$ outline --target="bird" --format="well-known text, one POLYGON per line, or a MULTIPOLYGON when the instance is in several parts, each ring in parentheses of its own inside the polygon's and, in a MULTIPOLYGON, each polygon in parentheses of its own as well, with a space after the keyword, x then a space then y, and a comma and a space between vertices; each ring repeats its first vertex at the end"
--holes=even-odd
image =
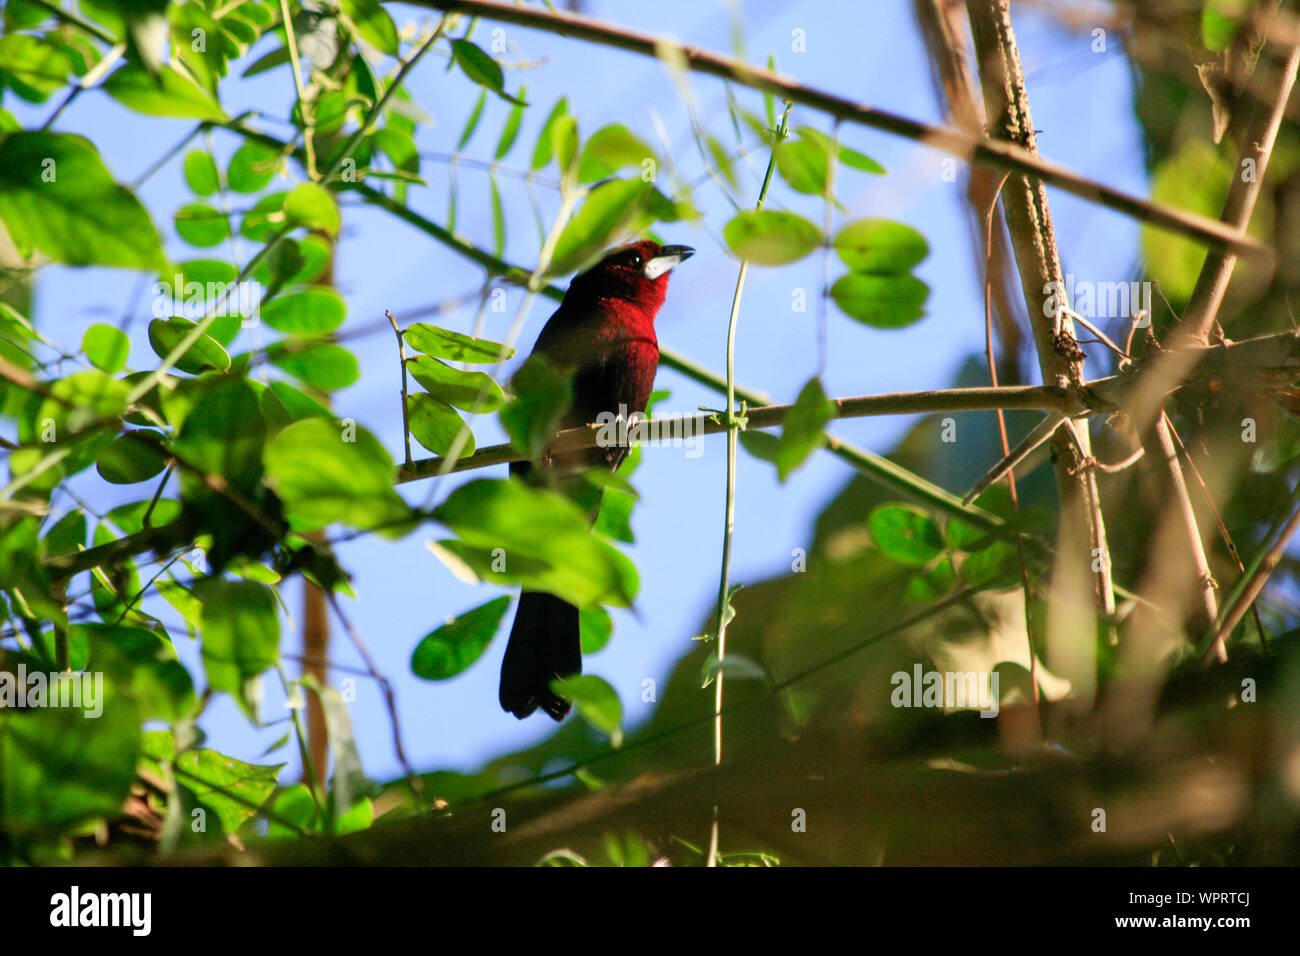
MULTIPOLYGON (((666 297, 669 272, 695 253, 693 248, 642 239, 616 247, 572 281, 562 301, 539 334, 531 354, 540 355, 573 382, 573 401, 559 427, 570 428, 596 422, 603 412, 626 416, 645 413, 660 358, 654 322, 666 297)), ((552 680, 582 673, 579 608, 550 593, 526 590, 521 594, 502 664, 499 698, 502 709, 522 720, 539 709, 558 722, 569 713, 570 703, 551 689, 552 680)), ((594 467, 618 468, 629 450, 624 446, 608 446, 553 455, 538 463, 515 462, 510 472, 526 480, 539 477, 536 469, 545 468, 551 477, 594 467)))

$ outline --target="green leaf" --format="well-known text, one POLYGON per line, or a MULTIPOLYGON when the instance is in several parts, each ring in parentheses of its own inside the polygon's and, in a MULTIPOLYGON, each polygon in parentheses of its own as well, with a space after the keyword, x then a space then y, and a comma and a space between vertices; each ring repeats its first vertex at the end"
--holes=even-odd
POLYGON ((341 346, 333 344, 305 344, 303 340, 288 340, 271 347, 267 351, 273 364, 319 391, 328 393, 341 390, 355 383, 361 377, 357 359, 351 352, 341 346))
POLYGON ((885 168, 875 161, 861 153, 838 143, 827 135, 811 127, 801 127, 799 131, 801 138, 813 141, 821 146, 827 156, 834 154, 845 165, 859 170, 876 174, 886 174, 885 168))
MULTIPOLYGON (((203 333, 181 356, 175 363, 175 368, 190 374, 196 374, 209 369, 224 371, 230 368, 230 358, 226 350, 209 335, 203 333)), ((158 358, 164 358, 196 327, 194 322, 181 318, 151 320, 148 331, 150 344, 158 358)))
POLYGON ((637 180, 610 180, 592 190, 577 213, 563 230, 557 242, 549 274, 556 275, 582 270, 598 261, 612 241, 623 233, 634 231, 644 223, 644 213, 655 191, 653 185, 637 180))
POLYGON ((452 39, 452 54, 455 61, 469 79, 507 100, 517 104, 523 101, 504 92, 504 73, 502 67, 493 58, 472 42, 464 39, 452 39))
POLYGON ((572 170, 577 155, 579 143, 578 126, 577 117, 567 114, 558 117, 552 130, 552 137, 556 158, 562 173, 567 174, 572 170))
POLYGON ((559 371, 542 355, 535 353, 526 360, 511 381, 512 401, 500 411, 499 418, 514 447, 531 459, 538 458, 555 433, 561 420, 572 404, 573 392, 571 380, 559 371))
POLYGON ((143 519, 152 504, 151 526, 161 526, 180 516, 180 503, 174 499, 164 497, 155 502, 149 500, 135 501, 112 509, 106 513, 105 518, 108 523, 119 528, 126 534, 134 534, 144 529, 143 519))
POLYGON ((251 140, 244 143, 232 156, 227 172, 227 182, 232 190, 242 193, 256 193, 268 186, 274 176, 280 160, 280 154, 270 147, 258 141, 251 140))
POLYGON ((338 293, 327 287, 317 287, 289 295, 280 296, 262 305, 260 309, 261 318, 273 329, 287 334, 302 335, 322 334, 333 331, 343 322, 346 315, 346 304, 338 293))
POLYGON ((144 270, 160 268, 164 262, 161 242, 149 214, 128 189, 115 183, 104 167, 94 146, 81 136, 35 132, 13 132, 0 135, 0 217, 21 255, 30 256, 35 249, 55 261, 71 265, 98 265, 144 270))
POLYGON ((68 512, 46 530, 42 542, 45 555, 71 554, 80 550, 80 546, 85 544, 87 527, 85 513, 79 508, 68 512))
POLYGON ((391 456, 369 432, 357 426, 342 426, 322 418, 307 418, 282 429, 268 444, 263 455, 267 482, 283 501, 290 526, 297 531, 317 530, 338 521, 362 530, 401 520, 410 511, 393 488, 393 462, 391 456))
POLYGON ((173 645, 157 632, 136 627, 93 623, 73 625, 69 628, 69 644, 86 646, 94 651, 89 666, 91 670, 104 672, 114 685, 133 698, 142 719, 172 721, 183 719, 194 714, 197 705, 192 680, 188 672, 179 662, 173 645))
POLYGON ((862 153, 840 144, 839 149, 839 159, 845 166, 873 174, 884 175, 887 171, 884 166, 862 153))
POLYGON ((396 169, 417 175, 421 166, 417 148, 413 138, 410 134, 390 126, 377 130, 372 135, 375 146, 391 160, 396 169))
POLYGON ((459 361, 475 364, 493 364, 510 359, 515 353, 514 349, 503 344, 462 334, 425 323, 415 323, 403 332, 404 341, 414 349, 424 354, 452 361, 459 361))
POLYGON ((408 422, 411 434, 424 447, 435 454, 444 456, 449 454, 459 435, 464 431, 467 435, 460 451, 460 458, 472 454, 476 447, 473 435, 453 407, 427 394, 415 393, 408 395, 408 422))
POLYGON ((590 533, 586 512, 558 492, 528 486, 519 481, 479 479, 458 487, 434 513, 434 517, 460 535, 461 542, 441 542, 472 566, 482 579, 503 582, 527 582, 531 588, 550 592, 582 608, 602 603, 629 606, 637 586, 635 568, 617 549, 590 533), (491 555, 497 548, 504 559, 504 572, 492 567, 491 555), (454 546, 462 543, 490 556, 486 563, 470 550, 454 546))
POLYGON ((482 115, 486 102, 486 91, 481 91, 462 131, 457 148, 458 152, 463 151, 476 130, 482 115))
POLYGON ((278 821, 286 821, 306 832, 315 832, 319 827, 316 805, 309 788, 304 784, 295 784, 276 795, 271 807, 271 815, 268 815, 268 837, 295 837, 299 834, 292 828, 278 821))
POLYGON ((505 219, 499 189, 495 177, 490 179, 491 189, 494 247, 495 254, 499 257, 503 256, 505 244, 505 219))
POLYGON ((222 346, 227 346, 237 336, 243 317, 239 310, 240 301, 239 288, 232 285, 238 277, 238 270, 228 261, 213 259, 192 259, 178 264, 172 274, 158 277, 170 288, 174 303, 179 310, 181 302, 193 314, 200 314, 205 307, 214 307, 220 302, 222 312, 208 328, 208 334, 222 346))
POLYGON ((261 56, 241 74, 242 78, 249 78, 286 64, 290 63, 290 55, 286 46, 280 46, 261 56))
POLYGON ((123 485, 136 483, 150 479, 161 473, 166 466, 169 456, 162 446, 163 435, 159 432, 144 429, 116 438, 99 456, 96 463, 97 470, 102 478, 109 483, 123 485))
POLYGON ((531 161, 530 168, 535 171, 544 168, 550 161, 554 155, 554 148, 553 133, 555 125, 559 118, 566 115, 568 109, 567 98, 561 98, 555 104, 543 125, 538 138, 531 161))
MULTIPOLYGON (((136 764, 141 742, 140 717, 132 701, 105 680, 98 703, 103 706, 99 718, 87 719, 86 710, 68 707, 0 708, 0 829, 11 839, 56 834, 95 818, 117 815, 136 776, 136 764)), ((27 659, 29 670, 36 670, 36 661, 27 659)), ((71 679, 85 679, 83 675, 69 675, 71 679)))
POLYGON ((826 397, 818 377, 814 377, 804 386, 785 422, 775 453, 775 458, 779 479, 783 482, 818 448, 824 446, 826 439, 824 426, 835 417, 836 405, 826 397))
POLYGON ((67 52, 45 39, 18 33, 10 33, 0 38, 0 87, 7 87, 20 97, 31 103, 42 103, 54 92, 66 84, 73 65, 67 52))
POLYGON ((592 182, 612 176, 621 169, 630 166, 641 167, 645 159, 656 160, 656 153, 622 124, 610 124, 596 131, 584 145, 576 179, 581 183, 592 182))
POLYGON ((829 172, 829 155, 825 144, 819 139, 807 136, 802 130, 800 139, 779 144, 775 150, 777 168, 782 177, 792 189, 802 193, 822 196, 826 191, 829 172))
POLYGON ((613 632, 613 622, 611 616, 603 607, 596 606, 582 609, 579 613, 581 641, 581 651, 583 655, 593 654, 603 649, 608 644, 613 632))
POLYGON ((847 266, 857 272, 885 275, 901 275, 908 272, 925 258, 929 251, 927 242, 922 234, 906 224, 880 219, 861 219, 847 225, 834 237, 834 247, 847 266))
POLYGON ((873 539, 882 552, 902 564, 918 567, 927 565, 943 552, 944 544, 942 533, 930 515, 916 507, 900 504, 884 504, 873 509, 868 520, 868 526, 873 539))
POLYGON ((321 231, 336 237, 341 226, 341 220, 339 210, 333 194, 328 190, 314 183, 302 183, 295 187, 285 200, 284 211, 290 222, 321 231))
POLYGON ((128 63, 113 73, 103 85, 103 89, 111 96, 128 108, 145 115, 191 119, 221 123, 226 122, 228 117, 217 101, 206 91, 173 65, 165 65, 157 78, 141 67, 128 63))
POLYGON ((810 221, 793 213, 769 210, 740 212, 724 228, 724 236, 732 252, 741 258, 760 265, 782 265, 797 261, 811 253, 820 243, 822 238, 820 230, 810 221))
POLYGON ((932 568, 922 569, 909 580, 905 596, 908 601, 922 604, 937 600, 951 592, 956 583, 956 574, 951 557, 945 554, 932 568))
POLYGON ((86 370, 69 375, 48 386, 50 395, 38 404, 34 420, 39 424, 48 420, 53 423, 55 440, 63 440, 69 432, 78 431, 99 419, 110 419, 124 412, 128 385, 99 371, 86 370))
POLYGON ((268 288, 263 298, 269 299, 285 286, 313 283, 322 275, 329 256, 326 240, 317 235, 307 235, 297 239, 285 237, 277 242, 253 271, 253 277, 268 288))
POLYGON ((616 489, 606 489, 601 500, 600 509, 594 527, 595 532, 624 543, 634 543, 635 537, 630 524, 630 517, 636 501, 635 497, 627 492, 616 489))
MULTIPOLYGON (((257 393, 249 381, 236 377, 223 378, 193 382, 192 407, 186 409, 177 439, 176 452, 202 472, 224 476, 238 491, 256 490, 261 478, 261 449, 266 436, 265 423, 261 415, 257 393)), ((194 483, 202 486, 201 479, 193 478, 194 483)))
POLYGON ((274 664, 279 654, 280 627, 278 606, 271 587, 243 580, 229 581, 214 577, 201 580, 193 589, 201 605, 202 660, 209 685, 214 691, 231 693, 251 717, 254 713, 249 682, 274 664))
POLYGON ((362 39, 387 54, 396 58, 399 54, 399 42, 398 33, 390 15, 382 8, 377 0, 341 0, 340 5, 341 12, 351 20, 362 39))
POLYGON ((251 240, 259 242, 269 242, 285 223, 286 219, 283 209, 283 204, 287 194, 282 192, 267 195, 258 200, 251 209, 244 214, 240 226, 240 233, 251 240))
POLYGON ((563 680, 553 680, 551 686, 554 691, 575 705, 580 716, 596 729, 610 736, 612 746, 616 749, 621 746, 623 738, 622 726, 623 708, 616 691, 603 679, 593 675, 586 675, 563 680))
POLYGON ((288 383, 283 381, 276 381, 269 384, 269 389, 279 400, 294 421, 312 417, 333 418, 332 412, 322 404, 288 383))
POLYGON ((200 150, 192 150, 185 156, 183 171, 187 185, 198 196, 208 196, 217 192, 220 188, 218 171, 215 162, 207 152, 200 150))
POLYGON ((198 803, 212 811, 218 819, 224 833, 233 836, 246 821, 252 818, 275 790, 278 775, 284 765, 263 766, 246 763, 213 750, 203 748, 184 751, 177 756, 174 767, 177 782, 191 792, 198 803))
POLYGON ((232 235, 230 223, 225 213, 205 204, 188 204, 178 209, 174 215, 174 222, 177 233, 184 241, 196 247, 207 248, 218 245, 232 235))
MULTIPOLYGON (((521 102, 513 106, 508 115, 499 138, 494 157, 495 161, 499 162, 505 158, 515 143, 523 117, 524 106, 521 102)), ((526 94, 526 87, 521 86, 519 94, 521 100, 526 94)))
POLYGON ((971 586, 982 588, 993 588, 1017 586, 1021 583, 1019 553, 1015 546, 1005 541, 995 541, 989 547, 969 555, 962 563, 960 571, 962 578, 971 586))
POLYGON ((462 371, 426 355, 422 355, 407 360, 408 369, 413 377, 435 398, 450 405, 476 413, 495 411, 505 405, 505 396, 499 385, 487 373, 462 371))
POLYGON ((734 190, 739 184, 734 167, 734 161, 724 146, 715 136, 705 134, 705 143, 709 152, 714 169, 720 174, 734 190))
POLYGON ((106 373, 115 374, 123 369, 129 354, 130 346, 129 338, 118 328, 103 324, 96 324, 89 327, 83 335, 82 348, 90 362, 97 368, 106 373))
POLYGON ((880 328, 901 328, 912 324, 922 317, 929 290, 926 284, 912 275, 875 275, 853 272, 840 277, 832 286, 830 292, 834 301, 846 314, 868 325, 880 328))
POLYGON ((445 680, 464 672, 478 660, 495 635, 512 600, 511 596, 501 596, 478 607, 456 616, 422 638, 412 654, 411 670, 418 677, 432 681, 445 680))
POLYGON ((768 432, 755 430, 742 430, 739 434, 739 441, 743 448, 756 458, 772 463, 776 462, 780 442, 779 437, 768 432))

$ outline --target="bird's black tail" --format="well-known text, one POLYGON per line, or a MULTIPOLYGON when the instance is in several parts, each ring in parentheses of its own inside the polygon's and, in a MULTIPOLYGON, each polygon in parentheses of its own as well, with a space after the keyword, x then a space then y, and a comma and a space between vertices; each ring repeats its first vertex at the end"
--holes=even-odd
POLYGON ((524 592, 521 596, 502 665, 499 698, 502 708, 522 720, 540 707, 557 722, 569 713, 570 704, 550 689, 551 680, 579 675, 582 670, 579 608, 553 595, 542 592, 524 592))

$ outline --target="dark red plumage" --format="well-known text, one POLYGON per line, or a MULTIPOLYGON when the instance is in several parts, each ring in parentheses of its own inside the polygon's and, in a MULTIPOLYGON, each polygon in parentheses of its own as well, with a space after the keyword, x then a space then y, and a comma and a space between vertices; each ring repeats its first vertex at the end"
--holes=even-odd
MULTIPOLYGON (((592 268, 574 278, 562 302, 540 333, 533 351, 573 378, 574 402, 560 427, 567 428, 597 421, 601 413, 629 414, 645 412, 660 358, 654 322, 665 297, 670 269, 694 253, 686 246, 666 246, 644 239, 612 250, 592 268)), ((570 706, 549 688, 551 680, 581 673, 581 658, 578 608, 553 595, 526 591, 521 597, 503 662, 499 695, 502 708, 522 719, 539 707, 557 721, 567 714, 570 706)), ((602 464, 616 469, 627 453, 626 447, 596 448, 549 458, 546 466, 561 472, 602 464)), ((529 475, 532 466, 522 462, 511 467, 514 474, 529 475)))

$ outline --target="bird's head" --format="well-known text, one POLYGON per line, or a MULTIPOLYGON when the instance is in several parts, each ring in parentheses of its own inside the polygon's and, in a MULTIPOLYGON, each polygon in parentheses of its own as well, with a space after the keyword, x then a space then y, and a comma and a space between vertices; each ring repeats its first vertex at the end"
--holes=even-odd
POLYGON ((662 304, 666 292, 669 272, 677 265, 694 254, 694 249, 683 245, 662 245, 652 240, 637 240, 612 249, 595 265, 574 279, 571 287, 588 296, 606 298, 619 298, 656 312, 662 304))

